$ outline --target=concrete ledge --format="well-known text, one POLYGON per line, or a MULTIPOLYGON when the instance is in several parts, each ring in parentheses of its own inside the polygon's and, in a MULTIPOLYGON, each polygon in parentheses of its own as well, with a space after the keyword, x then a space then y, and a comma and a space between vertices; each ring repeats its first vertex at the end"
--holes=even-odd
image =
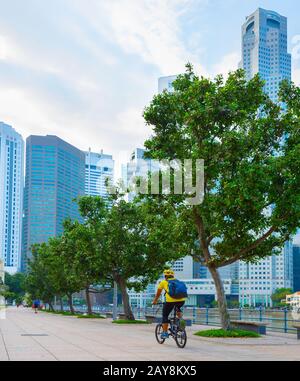
POLYGON ((263 335, 266 335, 266 326, 269 324, 260 322, 242 321, 231 321, 231 323, 230 323, 232 328, 240 329, 244 329, 250 331, 263 335))

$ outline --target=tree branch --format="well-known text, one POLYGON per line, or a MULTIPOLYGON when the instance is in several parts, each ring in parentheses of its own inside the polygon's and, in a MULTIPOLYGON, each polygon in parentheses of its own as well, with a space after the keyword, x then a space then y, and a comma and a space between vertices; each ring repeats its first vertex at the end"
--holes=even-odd
POLYGON ((258 245, 264 241, 276 230, 275 226, 272 226, 267 232, 255 241, 249 246, 241 250, 233 257, 221 263, 222 264, 217 267, 223 267, 233 263, 237 261, 243 258, 241 257, 257 247, 258 245))

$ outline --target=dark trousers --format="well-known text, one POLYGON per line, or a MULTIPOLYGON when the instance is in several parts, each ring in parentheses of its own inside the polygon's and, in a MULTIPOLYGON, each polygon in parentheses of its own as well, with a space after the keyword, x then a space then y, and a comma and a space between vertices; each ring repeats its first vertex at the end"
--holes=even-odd
POLYGON ((176 311, 177 312, 181 312, 181 308, 185 303, 185 301, 182 301, 178 302, 167 302, 164 304, 162 314, 163 314, 162 323, 169 323, 169 315, 173 310, 175 307, 176 311))

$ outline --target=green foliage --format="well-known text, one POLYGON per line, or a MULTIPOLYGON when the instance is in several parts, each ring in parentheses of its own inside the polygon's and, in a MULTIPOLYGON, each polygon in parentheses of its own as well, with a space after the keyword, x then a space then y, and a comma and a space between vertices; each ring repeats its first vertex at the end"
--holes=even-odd
POLYGON ((32 257, 29 261, 28 266, 28 271, 25 283, 27 292, 31 295, 33 299, 37 298, 42 300, 47 303, 51 303, 55 295, 56 296, 62 296, 80 291, 82 286, 81 281, 77 278, 73 268, 73 264, 70 260, 70 254, 74 249, 72 244, 61 237, 51 238, 47 243, 37 244, 32 246, 32 257))
POLYGON ((299 89, 283 83, 281 95, 283 101, 287 101, 287 113, 282 113, 280 107, 272 103, 263 90, 263 81, 257 76, 247 82, 243 70, 230 73, 226 82, 220 75, 214 80, 196 77, 189 65, 186 74, 179 76, 173 85, 175 92, 165 92, 156 96, 145 110, 144 116, 147 123, 153 127, 154 135, 145 143, 149 157, 160 159, 205 159, 205 189, 204 202, 199 206, 183 206, 184 198, 180 196, 169 198, 177 208, 180 218, 185 220, 184 227, 192 246, 198 238, 201 243, 200 247, 193 247, 196 259, 207 265, 222 266, 241 259, 248 262, 254 262, 269 255, 284 244, 295 232, 300 222, 300 174, 298 170, 300 163, 300 142, 299 138, 300 118, 295 110, 299 102, 299 89), (215 254, 208 255, 206 248, 215 254))
POLYGON ((91 314, 93 315, 87 314, 88 315, 83 314, 82 315, 78 315, 78 318, 83 319, 105 319, 105 317, 97 314, 91 314))
POLYGON ((120 319, 118 320, 112 321, 113 324, 150 324, 149 322, 141 320, 130 320, 120 319))
POLYGON ((288 305, 285 303, 286 295, 292 294, 292 289, 290 288, 278 288, 280 289, 276 289, 272 295, 271 298, 275 307, 283 307, 288 305))
POLYGON ((214 329, 210 329, 212 330, 205 330, 196 332, 194 335, 202 337, 207 337, 218 338, 222 337, 237 338, 256 338, 260 337, 260 335, 254 332, 250 331, 234 329, 234 330, 214 329))
POLYGON ((5 273, 4 283, 4 287, 2 287, 1 294, 9 302, 11 302, 15 301, 15 302, 20 304, 23 300, 23 298, 25 294, 25 275, 21 273, 17 273, 13 275, 9 274, 10 273, 5 273))

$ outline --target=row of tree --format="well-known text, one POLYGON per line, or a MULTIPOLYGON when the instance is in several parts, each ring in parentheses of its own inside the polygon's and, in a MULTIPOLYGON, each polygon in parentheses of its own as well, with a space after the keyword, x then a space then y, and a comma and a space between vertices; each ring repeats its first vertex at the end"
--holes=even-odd
POLYGON ((78 206, 84 222, 65 220, 64 225, 64 231, 61 236, 49 239, 46 243, 32 245, 32 255, 28 263, 28 271, 25 284, 26 290, 35 297, 41 299, 53 309, 52 303, 55 296, 61 301, 64 296, 68 297, 70 309, 73 313, 72 294, 85 289, 88 313, 92 313, 90 294, 99 290, 94 286, 102 285, 104 289, 116 282, 121 293, 124 309, 127 319, 134 319, 129 300, 128 289, 142 290, 151 282, 156 281, 167 263, 186 254, 180 251, 180 243, 176 236, 177 232, 175 215, 172 210, 163 217, 159 211, 159 206, 155 205, 156 210, 150 210, 154 205, 140 201, 126 202, 121 196, 117 195, 108 201, 100 197, 94 197, 84 196, 78 200, 78 206), (171 230, 170 224, 174 225, 171 230))

